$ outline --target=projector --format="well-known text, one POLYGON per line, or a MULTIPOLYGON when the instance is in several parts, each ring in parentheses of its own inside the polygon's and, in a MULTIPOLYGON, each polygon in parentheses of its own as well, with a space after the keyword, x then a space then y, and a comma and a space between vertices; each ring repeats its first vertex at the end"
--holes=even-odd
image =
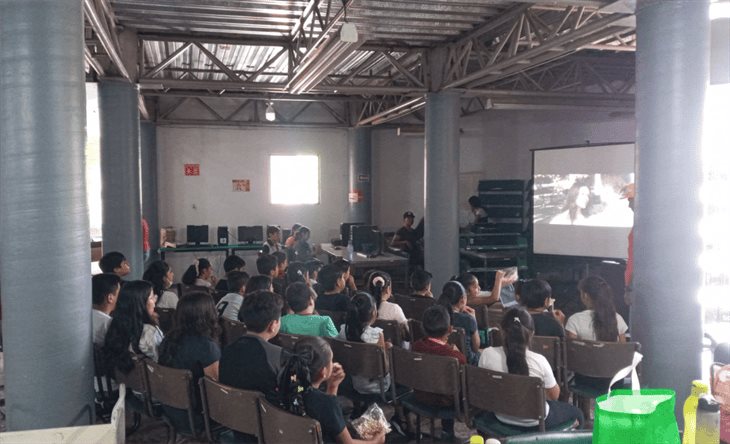
POLYGON ((340 41, 348 43, 354 43, 358 41, 358 34, 357 29, 355 24, 345 22, 342 26, 340 30, 340 41))

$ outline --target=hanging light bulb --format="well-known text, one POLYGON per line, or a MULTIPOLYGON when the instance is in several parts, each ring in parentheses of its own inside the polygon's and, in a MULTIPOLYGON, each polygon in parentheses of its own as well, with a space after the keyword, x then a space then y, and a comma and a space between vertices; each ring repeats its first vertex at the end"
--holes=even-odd
POLYGON ((268 104, 265 111, 265 119, 268 121, 274 121, 276 118, 276 113, 273 106, 273 102, 268 102, 268 104))

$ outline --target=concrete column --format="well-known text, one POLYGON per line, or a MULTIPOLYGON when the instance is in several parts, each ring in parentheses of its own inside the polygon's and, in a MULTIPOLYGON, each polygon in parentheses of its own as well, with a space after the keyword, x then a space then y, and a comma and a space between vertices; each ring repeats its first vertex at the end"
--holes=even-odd
POLYGON ((691 380, 701 378, 702 315, 697 295, 702 282, 702 273, 697 263, 702 247, 698 226, 702 213, 699 190, 702 180, 701 148, 704 96, 708 82, 709 64, 709 0, 643 0, 637 6, 637 187, 634 256, 634 302, 631 310, 634 340, 641 342, 644 355, 643 382, 646 386, 671 388, 677 390, 677 410, 680 421, 682 404, 689 392, 691 380))
POLYGON ((353 128, 348 131, 349 182, 349 189, 350 197, 357 195, 357 203, 349 199, 347 222, 362 222, 367 224, 371 223, 372 217, 372 192, 371 169, 371 128, 353 128))
POLYGON ((157 156, 156 133, 156 125, 152 122, 140 122, 140 140, 141 174, 142 216, 147 220, 150 230, 151 255, 150 260, 154 260, 158 258, 157 249, 159 245, 158 197, 157 188, 157 156))
POLYGON ((99 83, 100 140, 102 188, 102 231, 104 252, 119 251, 127 257, 131 267, 131 272, 127 279, 140 279, 143 273, 142 235, 141 231, 140 150, 138 99, 138 91, 136 86, 126 81, 106 80, 99 83))
POLYGON ((93 368, 91 330, 90 245, 84 154, 85 130, 85 98, 83 20, 81 0, 0 0, 0 249, 3 257, 0 266, 3 320, 5 399, 6 424, 9 431, 90 424, 93 419, 93 368))
POLYGON ((458 273, 459 265, 458 185, 459 165, 459 112, 460 94, 455 92, 427 93, 426 100, 425 148, 425 191, 424 195, 425 221, 425 268, 433 274, 433 283, 434 293, 438 294, 443 284, 453 275, 458 273))

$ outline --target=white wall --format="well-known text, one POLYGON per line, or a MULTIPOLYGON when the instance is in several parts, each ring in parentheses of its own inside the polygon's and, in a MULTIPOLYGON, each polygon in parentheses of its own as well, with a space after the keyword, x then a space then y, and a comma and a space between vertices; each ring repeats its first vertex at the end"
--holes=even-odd
MULTIPOLYGON (((189 224, 208 224, 210 228, 210 241, 214 244, 217 225, 227 225, 235 237, 237 226, 277 224, 290 228, 293 223, 298 222, 312 228, 312 242, 327 242, 339 233, 339 224, 344 219, 347 208, 347 168, 348 162, 346 129, 287 129, 204 127, 158 127, 158 165, 160 226, 174 226, 178 233, 178 242, 185 241, 185 227, 189 224), (270 154, 318 154, 320 159, 321 196, 319 205, 287 206, 270 204, 269 187, 269 158, 270 154), (232 192, 232 179, 250 179, 251 192, 232 192), (200 163, 200 177, 187 177, 183 174, 185 163, 200 163)), ((192 262, 192 256, 178 259, 169 254, 169 259, 176 273, 184 271, 183 265, 192 262)), ((249 271, 255 270, 254 260, 247 259, 249 271)), ((219 266, 219 256, 213 265, 219 266)))
MULTIPOLYGON (((158 128, 158 165, 161 226, 172 225, 178 229, 180 241, 184 241, 186 224, 209 224, 212 241, 217 225, 227 225, 235 233, 236 226, 275 223, 287 227, 298 221, 312 228, 313 242, 326 242, 338 235, 338 228, 347 211, 347 131, 342 129, 288 129, 162 126, 158 128), (315 153, 321 157, 321 201, 320 205, 287 207, 269 204, 269 154, 315 153), (231 179, 251 179, 251 193, 231 192, 231 179), (200 177, 184 177, 184 163, 201 163, 200 177)), ((574 144, 631 141, 635 140, 635 122, 627 115, 614 116, 604 112, 524 111, 490 111, 461 119, 460 175, 459 182, 462 223, 466 221, 468 210, 466 199, 475 192, 479 179, 529 179, 531 175, 531 149, 574 144)), ((423 214, 424 185, 423 136, 398 137, 394 129, 377 129, 373 130, 373 221, 387 232, 400 227, 402 212, 412 210, 419 219, 423 214)), ((192 257, 168 258, 176 273, 181 273, 192 257)), ((255 256, 250 256, 248 270, 253 271, 255 256)), ((219 256, 213 263, 219 267, 221 260, 219 256)))
MULTIPOLYGON (((585 144, 588 139, 592 143, 635 141, 635 123, 632 117, 624 114, 613 115, 606 112, 564 111, 501 111, 486 112, 461 119, 460 162, 459 192, 462 209, 461 219, 464 223, 468 214, 467 197, 476 192, 476 185, 479 179, 530 179, 532 170, 531 149, 555 146, 585 144)), ((423 163, 423 136, 413 136, 398 137, 394 129, 376 129, 373 134, 373 170, 374 183, 373 212, 374 222, 385 230, 392 230, 400 226, 402 213, 407 209, 412 210, 418 218, 423 215, 424 168, 423 163)))

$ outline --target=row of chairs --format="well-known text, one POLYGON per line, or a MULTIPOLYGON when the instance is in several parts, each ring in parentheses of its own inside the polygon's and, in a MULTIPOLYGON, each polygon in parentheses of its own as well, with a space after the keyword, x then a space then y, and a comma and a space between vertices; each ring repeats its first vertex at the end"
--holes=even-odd
POLYGON ((291 414, 274 406, 265 399, 261 393, 234 388, 217 382, 207 377, 200 378, 198 387, 194 387, 192 372, 163 366, 147 358, 134 356, 134 368, 127 375, 116 371, 115 378, 119 383, 125 383, 134 393, 135 399, 140 399, 143 404, 143 411, 147 416, 164 419, 168 427, 168 443, 176 442, 178 433, 188 435, 198 439, 206 439, 210 442, 218 442, 221 434, 227 429, 255 436, 261 443, 296 442, 318 444, 323 442, 320 424, 316 420, 291 414), (159 404, 187 411, 188 428, 181 430, 176 429, 160 412, 159 404), (196 399, 194 390, 199 391, 203 414, 204 430, 196 426, 195 415, 196 399))
MULTIPOLYGON (((469 365, 460 365, 455 358, 416 353, 395 346, 387 351, 374 344, 355 343, 331 338, 327 338, 333 349, 334 359, 342 365, 348 375, 380 380, 389 373, 392 381, 390 393, 386 394, 381 386, 381 399, 385 402, 394 402, 397 407, 404 407, 416 415, 416 436, 420 437, 420 416, 431 418, 431 434, 435 434, 433 418, 462 420, 489 436, 501 437, 524 433, 531 430, 502 424, 484 411, 533 419, 539 422, 538 431, 545 431, 545 397, 544 384, 540 378, 495 372, 469 365), (451 405, 438 407, 422 402, 416 391, 435 395, 450 396, 453 401, 451 405)), ((290 350, 303 335, 278 334, 276 343, 290 350)), ((569 430, 573 422, 561 425, 555 430, 569 430)))

